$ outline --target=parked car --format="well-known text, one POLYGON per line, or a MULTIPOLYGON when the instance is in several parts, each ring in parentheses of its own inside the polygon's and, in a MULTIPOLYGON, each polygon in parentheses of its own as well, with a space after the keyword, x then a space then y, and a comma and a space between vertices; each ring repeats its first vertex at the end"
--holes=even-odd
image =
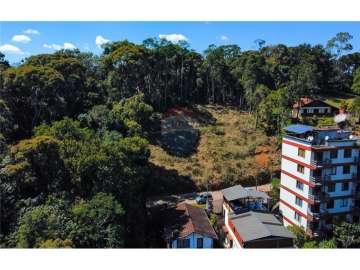
POLYGON ((197 199, 195 199, 197 204, 205 204, 208 198, 209 201, 212 201, 213 199, 211 193, 203 193, 205 194, 200 194, 200 195, 195 198, 197 199))

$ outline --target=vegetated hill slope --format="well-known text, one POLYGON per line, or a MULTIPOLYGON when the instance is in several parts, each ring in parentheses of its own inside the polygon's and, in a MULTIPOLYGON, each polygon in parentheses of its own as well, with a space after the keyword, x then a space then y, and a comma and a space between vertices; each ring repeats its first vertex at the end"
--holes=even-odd
POLYGON ((164 185, 162 193, 174 193, 184 191, 192 188, 202 189, 206 188, 207 181, 209 181, 209 188, 215 189, 229 186, 233 184, 240 184, 247 186, 269 182, 272 174, 279 170, 280 162, 280 146, 278 140, 274 137, 269 137, 261 130, 255 130, 255 120, 253 116, 247 113, 243 113, 231 108, 220 106, 198 106, 195 110, 199 113, 194 125, 200 130, 201 135, 197 149, 190 157, 184 158, 177 157, 169 154, 159 146, 151 145, 151 162, 163 170, 155 176, 162 179, 157 179, 158 185, 164 185), (168 175, 169 171, 174 173, 168 175), (201 116, 206 114, 206 118, 201 116))

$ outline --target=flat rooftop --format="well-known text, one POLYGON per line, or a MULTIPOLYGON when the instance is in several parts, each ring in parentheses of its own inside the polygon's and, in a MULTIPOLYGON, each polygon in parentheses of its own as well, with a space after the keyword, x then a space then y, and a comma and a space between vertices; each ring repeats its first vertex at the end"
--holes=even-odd
POLYGON ((286 133, 285 137, 292 138, 308 143, 309 145, 320 146, 329 146, 329 142, 348 141, 352 141, 357 142, 358 138, 352 134, 352 131, 344 129, 342 129, 337 126, 333 126, 315 127, 307 125, 299 124, 293 124, 295 125, 290 125, 283 129, 286 133))

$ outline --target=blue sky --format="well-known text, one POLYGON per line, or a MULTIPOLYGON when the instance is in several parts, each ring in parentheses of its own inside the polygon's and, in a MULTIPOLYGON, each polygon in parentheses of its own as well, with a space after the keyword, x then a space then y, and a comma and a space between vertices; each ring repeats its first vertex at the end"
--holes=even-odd
POLYGON ((187 39, 193 49, 203 52, 209 44, 221 45, 226 44, 238 44, 243 50, 255 48, 254 39, 264 39, 268 45, 282 43, 290 46, 305 43, 325 45, 328 40, 340 31, 348 32, 354 37, 352 41, 355 51, 360 51, 360 22, 0 22, 0 49, 11 63, 15 63, 28 56, 33 54, 54 52, 58 48, 71 48, 76 47, 83 51, 90 51, 100 55, 102 50, 97 46, 102 42, 126 39, 139 44, 148 37, 156 37, 163 35, 172 40, 187 39), (98 45, 95 43, 98 36, 98 45), (30 29, 35 31, 25 31, 30 29))

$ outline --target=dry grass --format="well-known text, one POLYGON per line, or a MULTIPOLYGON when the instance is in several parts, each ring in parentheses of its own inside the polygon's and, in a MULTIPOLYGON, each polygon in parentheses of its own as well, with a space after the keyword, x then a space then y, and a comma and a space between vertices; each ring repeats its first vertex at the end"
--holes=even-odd
POLYGON ((170 155, 158 146, 151 145, 151 162, 169 170, 176 170, 180 176, 190 177, 197 187, 201 189, 205 187, 208 180, 212 188, 219 188, 233 184, 240 183, 246 186, 255 184, 255 182, 262 183, 269 181, 269 174, 278 169, 279 165, 279 154, 277 142, 275 138, 268 137, 260 130, 254 130, 254 121, 253 116, 224 107, 202 106, 197 109, 204 112, 210 113, 212 117, 216 119, 216 123, 209 124, 204 121, 199 122, 196 124, 200 130, 201 136, 197 151, 189 157, 185 158, 181 158, 170 155), (262 159, 266 159, 266 162, 258 162, 257 155, 261 155, 262 159))

